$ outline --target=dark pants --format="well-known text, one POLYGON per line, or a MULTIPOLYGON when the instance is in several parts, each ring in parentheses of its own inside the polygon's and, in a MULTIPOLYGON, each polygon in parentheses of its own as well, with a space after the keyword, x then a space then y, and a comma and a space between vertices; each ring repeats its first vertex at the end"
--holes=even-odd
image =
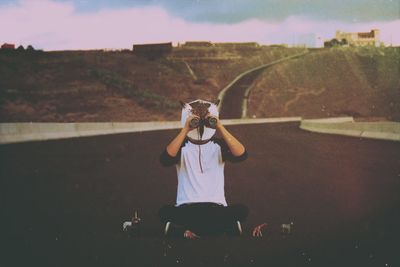
POLYGON ((177 207, 175 206, 169 205, 162 207, 159 211, 159 218, 162 223, 170 222, 184 230, 190 230, 200 235, 210 235, 237 230, 237 221, 243 222, 247 217, 249 212, 247 207, 239 204, 226 207, 215 203, 193 203, 191 204, 184 204, 177 207))

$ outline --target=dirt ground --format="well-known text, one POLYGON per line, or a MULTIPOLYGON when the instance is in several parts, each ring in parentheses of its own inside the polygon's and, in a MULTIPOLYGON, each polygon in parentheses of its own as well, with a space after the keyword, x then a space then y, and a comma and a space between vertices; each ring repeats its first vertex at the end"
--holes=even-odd
POLYGON ((179 101, 192 101, 199 98, 212 101, 216 101, 219 91, 238 75, 244 71, 303 50, 299 48, 288 48, 268 47, 257 49, 207 48, 174 48, 172 53, 167 57, 152 59, 137 55, 129 51, 63 51, 28 53, 0 51, 0 122, 54 122, 145 121, 174 120, 179 114, 179 101))
POLYGON ((248 160, 239 164, 226 164, 226 196, 229 203, 243 203, 249 207, 250 215, 244 224, 245 236, 234 238, 227 237, 203 239, 196 241, 166 239, 161 235, 162 227, 157 218, 157 211, 163 204, 174 203, 176 188, 175 168, 163 168, 158 161, 159 154, 166 144, 176 134, 176 130, 126 134, 0 146, 1 199, 2 215, 2 266, 383 266, 399 266, 398 245, 400 218, 398 211, 400 200, 400 143, 315 134, 299 130, 297 122, 279 124, 234 126, 228 128, 246 145, 249 155, 248 160), (142 237, 130 238, 122 232, 122 222, 129 219, 137 209, 142 220, 142 237), (249 234, 251 228, 263 222, 269 223, 262 239, 252 239, 249 234), (281 234, 280 224, 294 222, 292 235, 281 234))
MULTIPOLYGON (((179 115, 179 100, 192 101, 199 98, 215 102, 219 92, 241 73, 253 68, 304 51, 300 48, 265 47, 258 49, 198 48, 175 48, 169 57, 150 60, 136 55, 128 51, 69 51, 26 53, 0 53, 0 122, 63 122, 152 121, 175 120, 179 115)), ((395 100, 400 98, 400 81, 399 76, 400 48, 391 48, 359 47, 352 48, 312 49, 306 56, 277 64, 270 68, 244 76, 230 91, 237 91, 240 98, 231 98, 231 94, 227 94, 224 100, 223 113, 226 118, 238 118, 242 115, 240 110, 244 91, 250 87, 251 91, 248 97, 248 117, 277 117, 300 116, 304 118, 320 118, 344 116, 352 116, 358 119, 382 118, 391 121, 400 121, 400 103, 395 100)))

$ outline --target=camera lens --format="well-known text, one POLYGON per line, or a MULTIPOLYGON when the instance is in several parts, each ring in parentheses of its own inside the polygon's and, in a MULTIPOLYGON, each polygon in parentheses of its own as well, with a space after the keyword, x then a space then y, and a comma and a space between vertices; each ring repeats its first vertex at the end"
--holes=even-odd
POLYGON ((189 124, 189 127, 192 129, 194 129, 198 127, 200 123, 200 122, 199 118, 195 118, 191 119, 191 120, 189 124))
POLYGON ((211 129, 215 129, 217 124, 217 119, 213 117, 209 117, 208 120, 208 127, 213 128, 211 129))

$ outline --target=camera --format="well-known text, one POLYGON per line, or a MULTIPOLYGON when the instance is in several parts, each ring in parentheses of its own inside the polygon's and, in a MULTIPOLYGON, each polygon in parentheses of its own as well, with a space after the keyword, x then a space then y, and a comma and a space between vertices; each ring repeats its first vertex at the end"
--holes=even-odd
POLYGON ((192 119, 191 120, 189 124, 190 128, 193 129, 197 128, 201 125, 205 126, 209 128, 215 129, 217 125, 217 119, 214 117, 210 117, 203 119, 196 117, 192 119))
POLYGON ((210 128, 215 129, 216 129, 217 123, 217 119, 214 117, 209 117, 206 119, 206 123, 205 125, 210 128))

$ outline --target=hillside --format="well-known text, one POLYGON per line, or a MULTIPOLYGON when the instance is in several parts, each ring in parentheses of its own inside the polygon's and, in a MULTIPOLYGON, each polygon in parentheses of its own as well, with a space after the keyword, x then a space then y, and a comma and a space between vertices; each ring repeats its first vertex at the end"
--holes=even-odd
POLYGON ((330 117, 349 115, 359 119, 384 119, 400 121, 400 73, 399 69, 400 59, 400 48, 384 48, 366 47, 364 48, 343 48, 321 49, 309 54, 302 58, 277 65, 265 71, 255 82, 249 101, 249 115, 259 117, 302 116, 307 118, 330 117))
POLYGON ((129 51, 116 52, 90 51, 42 52, 31 53, 14 51, 6 53, 0 51, 0 117, 2 122, 29 121, 56 122, 91 121, 137 121, 160 120, 176 120, 180 115, 178 100, 186 101, 200 98, 213 100, 217 98, 218 92, 238 74, 248 69, 297 52, 300 49, 293 49, 268 47, 255 49, 245 48, 174 48, 173 52, 166 58, 150 60, 136 55, 129 51))
MULTIPOLYGON (((129 51, 106 51, 22 52, 13 51, 7 53, 0 51, 0 122, 26 122, 125 121, 176 120, 180 115, 178 100, 188 101, 199 98, 212 100, 217 98, 218 92, 240 73, 254 67, 271 62, 282 57, 299 53, 302 49, 275 47, 247 48, 208 47, 202 48, 174 48, 169 57, 150 60, 136 55, 129 51)), ((309 118, 349 115, 364 119, 381 118, 400 121, 400 93, 399 66, 400 52, 399 48, 333 48, 315 50, 303 57, 273 66, 261 73, 253 83, 253 89, 249 99, 248 116, 265 117, 302 116, 309 118)))

